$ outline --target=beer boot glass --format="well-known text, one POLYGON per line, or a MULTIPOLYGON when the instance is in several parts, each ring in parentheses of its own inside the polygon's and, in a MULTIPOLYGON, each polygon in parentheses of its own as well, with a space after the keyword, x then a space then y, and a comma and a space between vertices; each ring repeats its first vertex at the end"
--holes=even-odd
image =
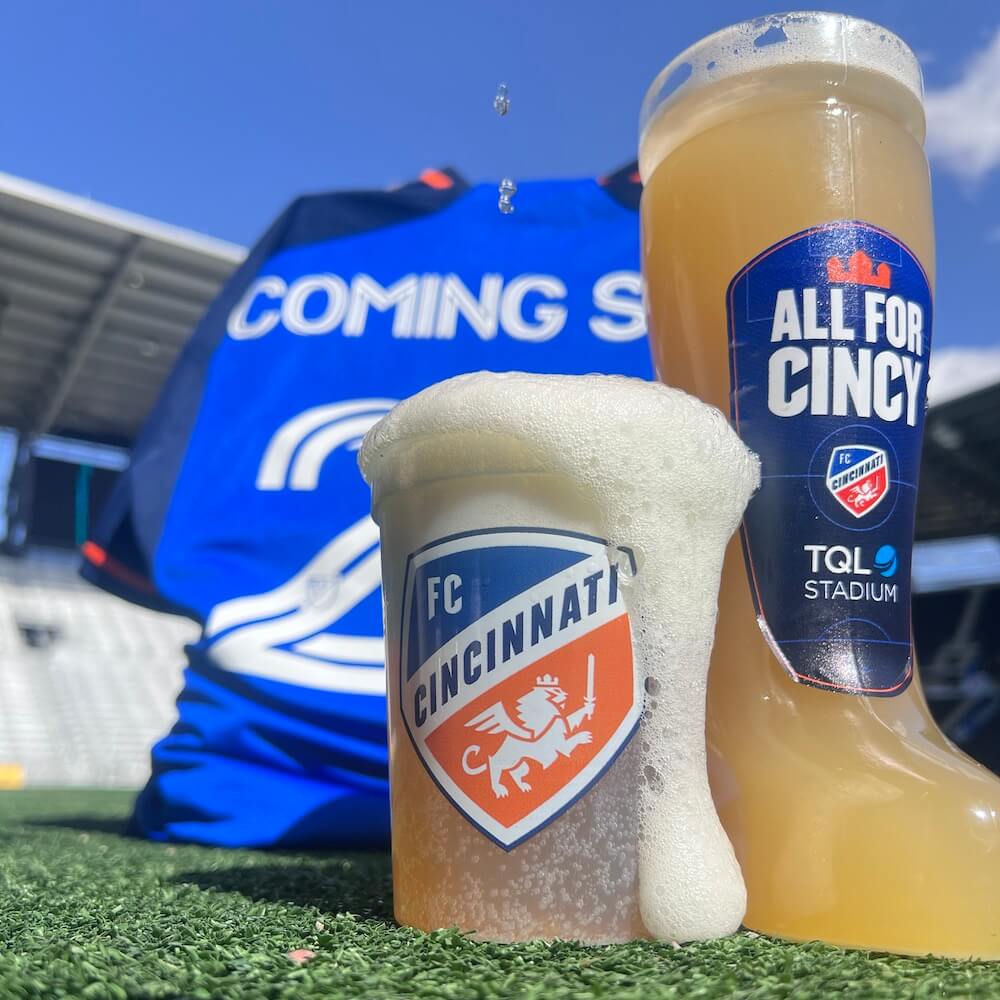
POLYGON ((709 684, 707 736, 713 795, 746 877, 750 928, 794 939, 819 939, 846 946, 951 956, 1000 958, 1000 782, 950 744, 931 720, 917 676, 910 641, 910 557, 931 335, 934 242, 919 66, 905 43, 878 25, 830 13, 795 13, 731 27, 696 44, 667 67, 647 94, 641 118, 642 242, 652 349, 658 376, 727 412, 744 441, 762 459, 762 484, 726 554, 709 684))

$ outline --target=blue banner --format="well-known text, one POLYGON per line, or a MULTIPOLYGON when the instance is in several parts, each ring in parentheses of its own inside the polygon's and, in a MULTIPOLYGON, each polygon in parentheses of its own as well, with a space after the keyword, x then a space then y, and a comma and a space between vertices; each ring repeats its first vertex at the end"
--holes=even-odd
POLYGON ((437 171, 396 191, 326 194, 299 199, 275 222, 223 290, 194 333, 149 420, 88 551, 87 577, 143 604, 191 614, 204 628, 191 654, 177 725, 153 751, 153 777, 136 805, 135 830, 150 837, 238 845, 383 843, 388 836, 384 679, 378 533, 369 516, 369 492, 356 467, 356 451, 365 433, 394 403, 443 378, 480 369, 575 373, 599 371, 650 377, 638 262, 637 180, 630 168, 602 182, 586 180, 523 183, 512 216, 498 213, 495 185, 469 186, 454 173, 437 171))

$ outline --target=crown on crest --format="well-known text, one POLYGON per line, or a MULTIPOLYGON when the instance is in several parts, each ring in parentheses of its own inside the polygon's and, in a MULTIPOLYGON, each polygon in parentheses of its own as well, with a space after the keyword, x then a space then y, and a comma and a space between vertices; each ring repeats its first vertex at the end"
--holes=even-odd
POLYGON ((559 679, 547 673, 536 677, 536 685, 542 687, 559 687, 559 679))
POLYGON ((847 283, 872 286, 886 289, 890 288, 891 268, 887 263, 881 263, 875 268, 871 257, 864 251, 859 249, 849 256, 846 269, 839 257, 830 257, 827 262, 828 280, 832 283, 847 283))

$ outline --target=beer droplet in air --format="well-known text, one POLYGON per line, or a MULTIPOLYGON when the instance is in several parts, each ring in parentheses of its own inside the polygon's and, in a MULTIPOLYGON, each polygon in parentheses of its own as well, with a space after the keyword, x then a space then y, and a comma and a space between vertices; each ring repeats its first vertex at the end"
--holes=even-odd
MULTIPOLYGON (((499 185, 498 209, 503 214, 511 214, 516 209, 511 199, 517 190, 516 184, 509 178, 504 178, 499 185)), ((504 117, 508 114, 510 107, 509 89, 507 83, 501 82, 498 86, 493 99, 493 109, 500 117, 504 117)))
POLYGON ((493 107, 495 111, 501 118, 508 114, 510 107, 508 88, 506 83, 501 82, 498 86, 496 93, 493 99, 493 107))
POLYGON ((512 179, 504 177, 501 181, 498 188, 499 193, 498 206, 501 213, 506 214, 511 214, 515 209, 512 200, 517 191, 517 185, 512 179))

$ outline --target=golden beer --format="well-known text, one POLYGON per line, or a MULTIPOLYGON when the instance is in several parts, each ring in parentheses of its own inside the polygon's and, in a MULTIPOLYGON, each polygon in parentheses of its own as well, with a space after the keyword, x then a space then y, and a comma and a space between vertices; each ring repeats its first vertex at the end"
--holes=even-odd
MULTIPOLYGON (((747 927, 781 936, 897 952, 997 958, 1000 952, 1000 782, 950 744, 931 720, 918 680, 873 694, 831 690, 795 681, 759 622, 740 540, 733 539, 727 552, 709 683, 708 734, 710 773, 716 804, 742 866, 748 889, 747 927)), ((643 256, 652 348, 658 376, 737 417, 731 365, 755 345, 735 348, 727 311, 727 290, 740 271, 796 234, 850 219, 904 245, 933 283, 934 241, 919 67, 902 41, 876 25, 833 14, 792 14, 727 29, 695 45, 667 68, 647 95, 640 148, 643 256), (685 73, 688 79, 668 95, 663 89, 685 73)), ((834 364, 828 405, 824 382, 806 382, 805 360, 771 365, 782 381, 775 410, 851 403, 857 381, 838 387, 834 364)), ((803 316, 792 334, 779 324, 760 324, 760 339, 805 338, 788 349, 808 357, 810 335, 835 340, 838 322, 803 316)), ((873 265, 846 292, 884 302, 890 290, 873 265)), ((872 412, 862 421, 849 405, 841 423, 862 425, 879 434, 892 431, 872 412)), ((755 574, 772 558, 795 560, 801 554, 756 548, 755 574)), ((883 412, 902 394, 903 381, 883 384, 883 412)), ((831 457, 823 503, 832 503, 837 482, 831 457)), ((748 509, 747 520, 766 490, 771 456, 761 453, 765 485, 748 509)), ((824 491, 824 469, 798 490, 824 491)), ((908 366, 925 374, 926 352, 908 366)), ((841 656, 845 647, 832 642, 829 657, 841 656)), ((860 363, 843 378, 859 380, 860 363)), ((865 534, 854 549, 864 555, 865 534)))

